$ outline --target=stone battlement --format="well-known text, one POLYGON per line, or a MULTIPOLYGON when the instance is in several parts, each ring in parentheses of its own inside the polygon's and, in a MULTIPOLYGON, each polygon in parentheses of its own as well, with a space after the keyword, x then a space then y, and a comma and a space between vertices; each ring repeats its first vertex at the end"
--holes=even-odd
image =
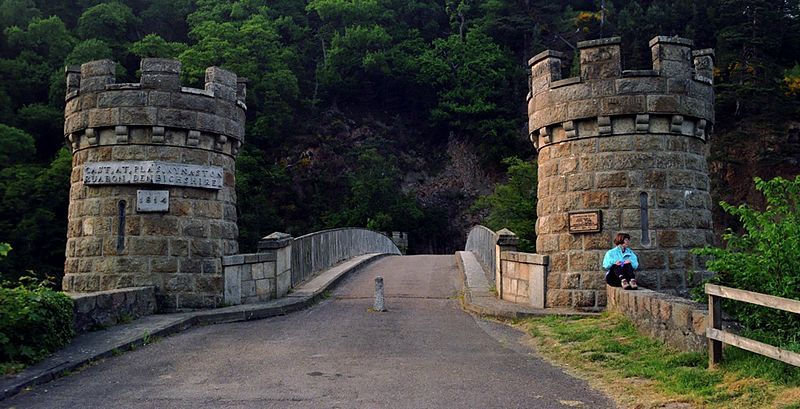
POLYGON ((206 69, 204 89, 182 87, 180 82, 181 62, 169 59, 146 58, 141 61, 141 78, 139 83, 116 83, 115 70, 117 64, 110 60, 100 60, 66 68, 67 86, 64 135, 73 152, 98 146, 135 145, 164 145, 208 150, 236 156, 244 139, 246 80, 229 71, 216 67, 206 69))
POLYGON ((544 146, 569 140, 625 134, 647 133, 654 134, 677 134, 705 140, 714 120, 713 62, 714 54, 712 49, 692 50, 693 42, 685 38, 658 36, 650 41, 653 65, 653 70, 622 70, 620 38, 616 37, 580 42, 578 46, 580 55, 580 76, 562 79, 562 63, 566 58, 565 54, 549 49, 528 60, 531 71, 531 91, 528 97, 529 125, 531 141, 539 151, 544 146))

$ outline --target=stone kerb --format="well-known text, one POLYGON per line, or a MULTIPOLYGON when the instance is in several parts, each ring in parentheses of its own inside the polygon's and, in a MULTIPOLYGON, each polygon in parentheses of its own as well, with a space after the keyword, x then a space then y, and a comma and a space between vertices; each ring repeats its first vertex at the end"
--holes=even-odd
POLYGON ((561 79, 562 60, 566 58, 564 54, 546 50, 529 61, 531 73, 531 92, 528 97, 529 125, 531 140, 537 149, 566 140, 600 137, 640 132, 667 133, 705 139, 714 119, 712 76, 713 50, 691 51, 692 42, 686 39, 662 36, 654 38, 650 43, 653 59, 653 70, 623 71, 620 58, 620 38, 594 40, 579 43, 581 73, 579 77, 561 79))
POLYGON ((67 67, 67 88, 64 135, 74 152, 96 146, 120 146, 139 144, 185 147, 223 153, 232 156, 237 155, 244 139, 245 95, 245 83, 231 72, 215 67, 207 68, 205 89, 181 88, 180 78, 181 66, 179 61, 164 59, 141 59, 141 79, 139 83, 116 83, 115 70, 116 64, 108 59, 82 64, 79 70, 75 67, 67 67))

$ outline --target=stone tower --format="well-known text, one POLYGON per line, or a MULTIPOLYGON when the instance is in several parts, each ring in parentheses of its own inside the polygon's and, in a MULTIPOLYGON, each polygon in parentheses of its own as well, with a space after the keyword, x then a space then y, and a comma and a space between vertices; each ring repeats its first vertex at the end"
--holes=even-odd
POLYGON ((238 253, 236 217, 235 160, 243 141, 245 116, 245 84, 231 72, 215 67, 206 69, 205 89, 183 88, 180 81, 181 62, 164 59, 142 59, 140 83, 115 83, 115 62, 107 60, 93 61, 77 67, 68 67, 64 134, 73 154, 65 270, 63 289, 72 292, 91 292, 137 286, 155 286, 159 310, 170 311, 217 306, 222 303, 224 282, 221 256, 238 253))
POLYGON ((702 268, 689 250, 713 243, 710 186, 707 165, 709 132, 714 122, 713 49, 692 51, 691 40, 674 37, 657 37, 650 41, 653 70, 622 70, 619 37, 580 42, 580 77, 561 79, 562 62, 566 55, 553 51, 545 51, 530 59, 531 87, 528 102, 530 138, 538 152, 537 254, 549 255, 547 305, 600 310, 606 303, 602 258, 618 231, 632 235, 632 245, 640 260, 639 283, 646 288, 671 293, 686 291, 688 271, 702 268))

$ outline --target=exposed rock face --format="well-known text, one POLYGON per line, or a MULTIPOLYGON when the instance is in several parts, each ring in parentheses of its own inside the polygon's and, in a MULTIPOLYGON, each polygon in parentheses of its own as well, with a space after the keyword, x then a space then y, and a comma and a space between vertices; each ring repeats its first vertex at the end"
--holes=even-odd
POLYGON ((622 71, 619 38, 594 40, 580 43, 580 77, 561 79, 561 63, 565 55, 548 50, 531 59, 531 93, 527 99, 531 140, 538 151, 538 190, 537 253, 550 256, 547 305, 600 310, 607 303, 601 262, 615 235, 622 231, 629 233, 640 261, 639 281, 644 287, 667 292, 683 292, 687 287, 686 272, 701 267, 689 250, 714 243, 708 170, 708 133, 714 122, 714 94, 712 84, 713 50, 691 51, 692 41, 674 37, 656 37, 650 43, 653 59, 653 70, 622 71), (570 226, 572 212, 599 211, 601 218, 598 232, 580 233, 570 226))

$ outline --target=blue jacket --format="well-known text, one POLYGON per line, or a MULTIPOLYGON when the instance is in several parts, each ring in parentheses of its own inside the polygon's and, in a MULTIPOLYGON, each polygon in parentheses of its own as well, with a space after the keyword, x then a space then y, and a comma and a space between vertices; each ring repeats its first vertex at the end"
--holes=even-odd
POLYGON ((623 253, 621 246, 616 246, 605 253, 602 265, 603 269, 608 270, 618 261, 630 260, 632 268, 635 270, 638 269, 639 264, 638 259, 635 253, 629 248, 623 253))

